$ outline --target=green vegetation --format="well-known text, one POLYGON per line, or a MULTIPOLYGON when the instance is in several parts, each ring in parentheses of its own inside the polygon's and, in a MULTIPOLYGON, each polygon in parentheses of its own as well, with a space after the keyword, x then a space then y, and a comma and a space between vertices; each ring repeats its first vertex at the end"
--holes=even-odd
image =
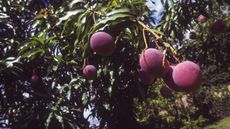
POLYGON ((226 118, 219 120, 221 121, 215 122, 215 123, 208 126, 203 129, 229 129, 230 127, 230 117, 226 117, 226 118))
MULTIPOLYGON (((161 0, 164 9, 157 18, 161 21, 157 24, 152 15, 155 11, 151 11, 146 4, 146 0, 0 0, 0 129, 7 129, 91 129, 199 129, 230 115, 230 92, 229 88, 230 76, 230 19, 229 2, 225 0, 161 0), (90 125, 89 118, 95 118, 99 120, 98 125, 90 125), (84 116, 87 109, 91 110, 89 116, 84 116)), ((151 0, 152 4, 157 1, 151 0)))

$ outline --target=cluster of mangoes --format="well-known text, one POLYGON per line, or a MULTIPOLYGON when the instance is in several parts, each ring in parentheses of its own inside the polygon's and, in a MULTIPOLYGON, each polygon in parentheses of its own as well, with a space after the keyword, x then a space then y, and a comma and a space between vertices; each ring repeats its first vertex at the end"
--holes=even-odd
MULTIPOLYGON (((154 83, 157 77, 158 78, 163 78, 168 87, 164 86, 161 90, 162 94, 169 94, 171 90, 188 92, 196 90, 199 86, 201 82, 201 79, 202 75, 200 67, 198 65, 191 61, 184 61, 180 63, 176 64, 170 64, 165 57, 165 56, 160 50, 153 48, 147 48, 140 54, 139 61, 140 68, 139 72, 140 80, 141 80, 143 84, 150 85, 154 83)), ((97 54, 101 56, 110 56, 114 51, 116 47, 115 43, 112 36, 109 34, 105 32, 96 32, 91 36, 90 41, 90 46, 93 51, 97 54)), ((92 80, 96 78, 97 76, 97 69, 95 66, 91 65, 86 65, 83 69, 83 74, 87 79, 92 80)))

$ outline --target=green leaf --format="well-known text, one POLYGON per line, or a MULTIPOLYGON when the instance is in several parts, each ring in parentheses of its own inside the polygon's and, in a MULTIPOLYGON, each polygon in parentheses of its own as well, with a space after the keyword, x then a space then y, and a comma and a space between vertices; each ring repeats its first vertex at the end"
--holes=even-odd
POLYGON ((83 102, 84 106, 85 105, 88 103, 88 94, 87 93, 83 93, 82 98, 81 98, 83 102))
POLYGON ((47 36, 47 32, 43 32, 41 36, 37 38, 36 36, 34 39, 35 40, 36 40, 44 46, 45 45, 45 41, 47 36))
POLYGON ((69 84, 69 88, 66 96, 68 100, 70 100, 72 91, 72 86, 70 85, 69 84))
POLYGON ((88 57, 90 49, 90 46, 88 42, 84 44, 83 48, 83 52, 82 57, 84 58, 88 57))
POLYGON ((113 10, 105 15, 109 16, 107 17, 117 14, 131 14, 131 12, 129 8, 121 8, 119 9, 113 10))
POLYGON ((98 29, 106 25, 107 24, 114 22, 118 22, 124 20, 131 19, 135 19, 134 15, 128 14, 118 14, 108 17, 105 18, 99 21, 98 22, 98 23, 94 25, 91 32, 94 32, 98 29))
POLYGON ((57 70, 59 66, 59 64, 54 64, 52 67, 53 72, 54 71, 58 71, 57 70))
POLYGON ((54 113, 55 117, 62 126, 63 129, 64 129, 64 120, 62 116, 56 113, 54 113))
POLYGON ((83 0, 73 0, 69 5, 70 8, 72 8, 75 4, 80 3, 85 3, 85 1, 83 0))
POLYGON ((19 49, 19 55, 21 55, 27 51, 29 50, 27 49, 33 48, 31 47, 37 46, 41 43, 37 42, 37 40, 32 40, 26 43, 21 47, 19 49))
MULTIPOLYGON (((78 10, 68 11, 67 14, 64 14, 66 15, 60 18, 59 19, 59 23, 58 21, 56 25, 58 25, 62 22, 68 20, 66 19, 72 20, 70 18, 74 16, 76 16, 84 12, 86 10, 84 9, 80 9, 78 10)), ((65 22, 65 26, 69 24, 66 24, 70 22, 69 21, 66 23, 65 22)), ((64 26, 64 28, 65 28, 65 27, 64 26)))
POLYGON ((75 31, 77 39, 76 40, 74 44, 75 48, 78 42, 79 44, 79 40, 81 43, 84 43, 86 35, 83 34, 85 34, 84 31, 87 32, 88 35, 87 27, 89 29, 90 26, 90 29, 93 23, 91 19, 90 21, 90 17, 92 17, 92 12, 87 10, 86 12, 80 15, 78 20, 75 24, 76 28, 76 31, 75 31), (87 25, 89 26, 86 26, 87 25))
POLYGON ((56 55, 58 56, 55 56, 54 60, 58 63, 61 63, 63 60, 61 55, 56 55))
POLYGON ((53 112, 50 112, 48 117, 47 117, 45 125, 46 127, 46 129, 48 129, 50 123, 53 116, 53 112))
POLYGON ((78 79, 76 78, 72 78, 69 84, 72 85, 76 82, 78 82, 78 79))
POLYGON ((20 56, 23 58, 27 58, 34 59, 39 53, 40 56, 44 54, 45 52, 43 49, 39 48, 36 48, 32 49, 32 50, 25 53, 20 56))

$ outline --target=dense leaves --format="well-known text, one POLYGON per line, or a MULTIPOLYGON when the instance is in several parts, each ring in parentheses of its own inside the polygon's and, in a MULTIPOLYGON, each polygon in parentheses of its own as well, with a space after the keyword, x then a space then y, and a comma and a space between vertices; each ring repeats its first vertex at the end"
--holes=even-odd
MULTIPOLYGON (((176 0, 162 0, 164 7, 163 18, 155 28, 151 25, 150 18, 151 13, 144 0, 64 0, 1 0, 0 5, 0 100, 0 128, 32 129, 72 129, 102 128, 117 129, 180 128, 199 127, 219 117, 214 112, 221 108, 221 103, 228 99, 229 92, 223 92, 222 97, 214 97, 208 93, 215 93, 215 86, 210 91, 208 86, 229 82, 229 37, 229 13, 227 1, 215 0, 200 1, 176 0), (195 94, 175 93, 167 100, 160 95, 160 87, 166 84, 160 79, 156 80, 155 84, 147 85, 142 82, 139 76, 139 56, 147 47, 159 49, 171 63, 178 63, 179 60, 188 59, 199 63, 204 71, 203 87, 195 94), (116 45, 114 52, 109 56, 104 57, 94 53, 90 46, 90 37, 97 31, 104 31, 112 36, 116 45), (94 65, 97 69, 97 77, 92 80, 86 79, 82 72, 85 65, 94 65), (221 18, 227 25, 219 34, 208 31, 209 25, 221 18), (206 23, 200 23, 196 20, 201 13, 209 18, 206 23), (197 35, 190 39, 183 38, 187 31, 193 31, 197 35), (98 125, 92 126, 89 122, 90 117, 99 119, 98 125), (90 115, 85 117, 84 114, 87 109, 91 109, 90 115), (220 107, 211 106, 216 104, 220 107), (178 48, 178 56, 176 50, 178 48)), ((225 86, 222 90, 228 90, 225 86)))

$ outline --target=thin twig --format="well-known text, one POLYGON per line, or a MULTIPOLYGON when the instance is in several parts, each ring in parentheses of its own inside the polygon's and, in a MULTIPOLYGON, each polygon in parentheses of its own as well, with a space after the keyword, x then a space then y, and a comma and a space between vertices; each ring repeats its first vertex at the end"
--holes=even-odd
POLYGON ((93 17, 94 25, 96 23, 95 12, 94 10, 93 12, 93 17))
POLYGON ((167 47, 163 52, 163 56, 164 54, 163 58, 162 65, 165 66, 166 55, 167 49, 167 47))
MULTIPOLYGON (((137 20, 137 21, 143 28, 144 29, 148 31, 153 34, 156 39, 160 38, 160 36, 159 36, 153 31, 143 23, 141 21, 137 20)), ((157 48, 159 49, 160 48, 158 43, 156 41, 155 43, 157 48)))
POLYGON ((84 58, 83 63, 82 69, 84 69, 85 65, 86 67, 87 62, 87 58, 84 58))
POLYGON ((144 28, 142 32, 145 45, 145 49, 149 48, 148 47, 148 46, 145 34, 145 30, 144 28))
MULTIPOLYGON (((157 40, 161 38, 160 36, 151 29, 148 27, 142 22, 138 20, 137 19, 138 24, 140 24, 144 29, 148 31, 152 34, 153 34, 156 39, 157 40)), ((176 53, 173 51, 175 51, 173 47, 168 44, 170 43, 164 42, 162 43, 166 49, 167 51, 169 47, 171 53, 172 53, 173 58, 178 62, 180 62, 178 58, 176 57, 176 53)), ((156 41, 155 43, 156 47, 159 49, 160 48, 158 43, 156 41)))

